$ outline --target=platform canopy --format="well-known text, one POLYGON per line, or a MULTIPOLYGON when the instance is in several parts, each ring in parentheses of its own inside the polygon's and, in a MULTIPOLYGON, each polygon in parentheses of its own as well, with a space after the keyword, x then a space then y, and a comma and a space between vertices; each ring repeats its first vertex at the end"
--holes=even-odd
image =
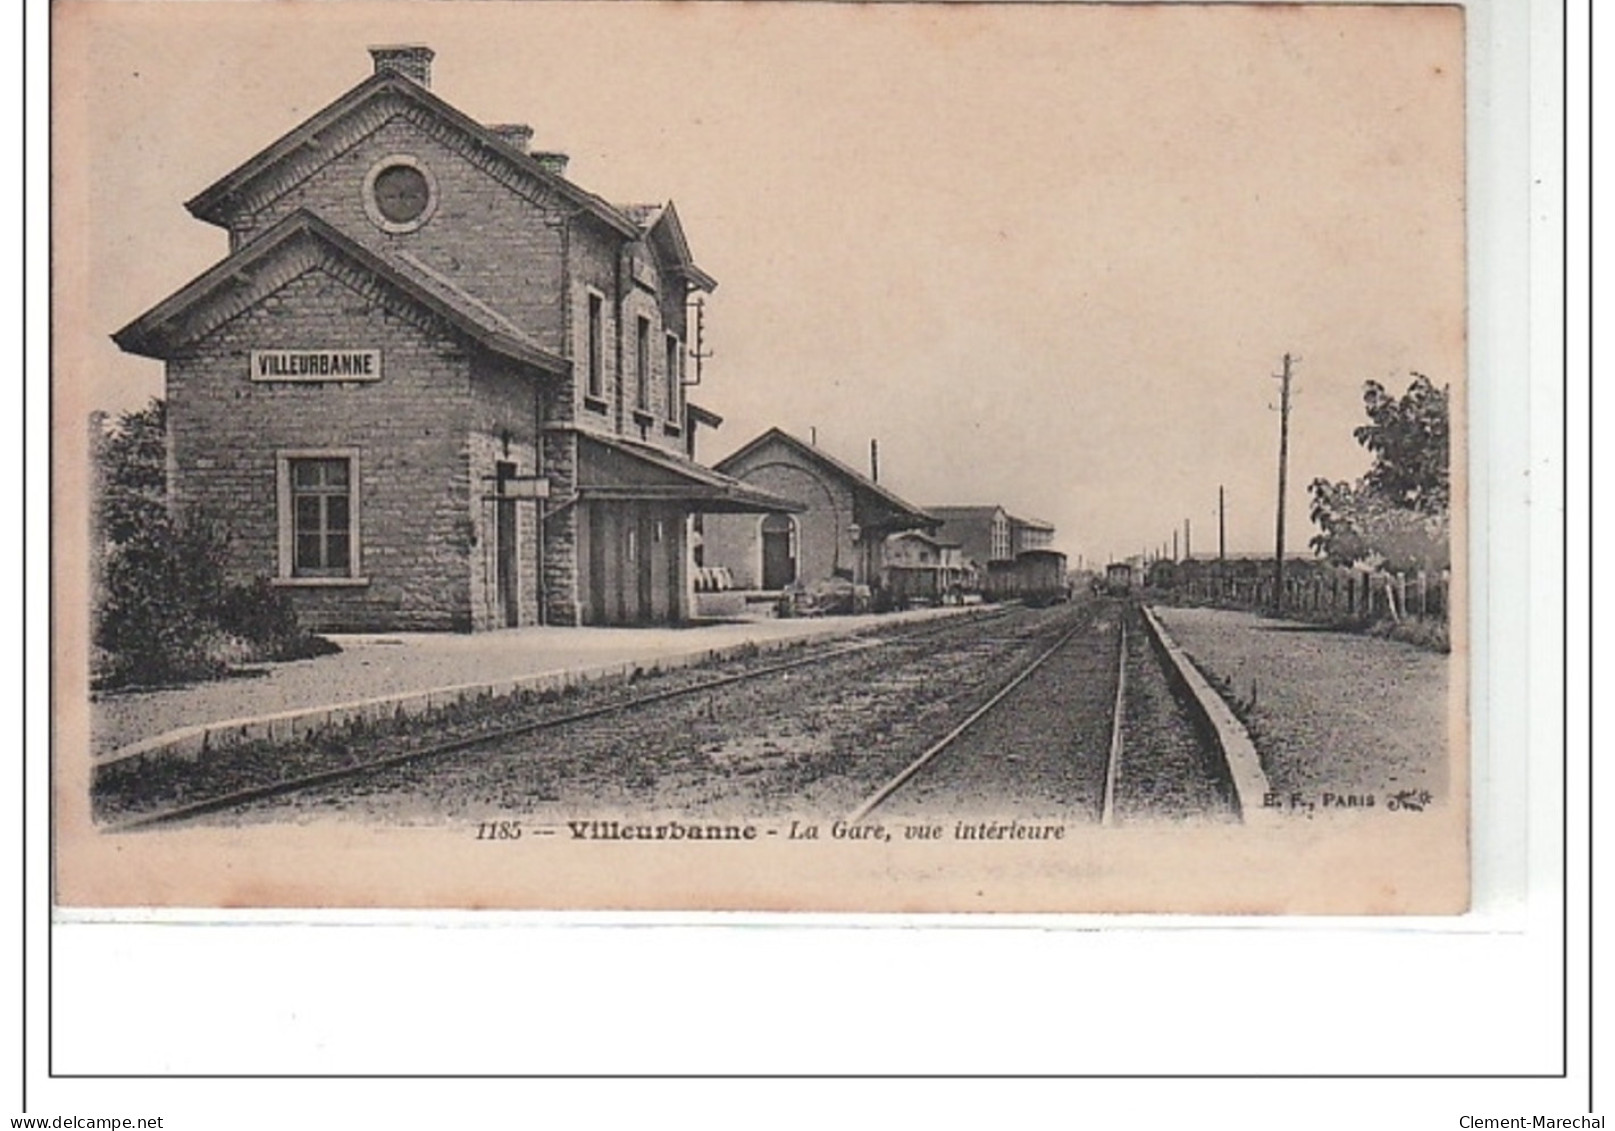
POLYGON ((581 501, 639 501, 683 504, 691 511, 710 513, 797 513, 806 510, 803 504, 745 484, 670 451, 646 444, 579 431, 577 495, 581 501))

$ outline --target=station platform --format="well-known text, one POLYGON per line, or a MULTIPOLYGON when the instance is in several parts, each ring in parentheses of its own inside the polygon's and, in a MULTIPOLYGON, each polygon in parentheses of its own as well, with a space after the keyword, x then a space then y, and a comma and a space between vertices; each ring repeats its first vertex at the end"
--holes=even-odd
POLYGON ((649 665, 684 666, 750 647, 781 647, 796 641, 849 636, 887 626, 969 613, 966 608, 932 608, 892 614, 778 619, 695 621, 679 627, 615 628, 536 627, 471 634, 330 635, 342 652, 311 659, 258 666, 232 678, 171 688, 98 694, 92 701, 92 757, 100 763, 206 743, 215 735, 294 732, 307 717, 360 712, 376 715, 389 708, 549 684, 606 679, 649 665))

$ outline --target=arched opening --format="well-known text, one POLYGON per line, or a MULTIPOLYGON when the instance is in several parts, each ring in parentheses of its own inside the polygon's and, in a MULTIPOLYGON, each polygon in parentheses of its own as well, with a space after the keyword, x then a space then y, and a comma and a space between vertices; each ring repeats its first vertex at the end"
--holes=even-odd
POLYGON ((797 577, 796 523, 793 516, 771 512, 761 519, 762 565, 762 588, 769 590, 781 589, 795 581, 797 577))

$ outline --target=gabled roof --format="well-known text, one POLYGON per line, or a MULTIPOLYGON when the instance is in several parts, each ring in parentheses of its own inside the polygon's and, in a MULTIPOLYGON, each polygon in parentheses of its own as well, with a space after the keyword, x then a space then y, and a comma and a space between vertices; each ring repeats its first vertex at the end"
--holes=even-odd
POLYGON ((807 508, 799 503, 749 485, 668 450, 620 437, 579 430, 578 496, 582 499, 680 502, 709 513, 801 512, 807 508))
POLYGON ((1004 513, 1007 520, 1013 518, 1000 505, 990 504, 988 505, 941 506, 930 505, 926 508, 928 512, 946 521, 953 521, 990 518, 999 513, 1004 513))
POLYGON ((319 147, 321 134, 368 103, 386 97, 395 97, 422 109, 498 157, 526 177, 591 213, 626 237, 640 238, 640 227, 607 202, 543 168, 537 160, 510 145, 498 135, 415 82, 394 72, 386 71, 375 73, 189 200, 185 207, 200 220, 227 227, 227 206, 232 199, 258 177, 306 147, 319 147))
POLYGON ((660 216, 663 208, 662 204, 640 204, 617 204, 617 208, 644 232, 648 233, 660 216))
POLYGON ((548 350, 508 320, 411 256, 385 257, 363 247, 311 213, 299 209, 112 335, 115 342, 125 351, 164 360, 198 333, 187 323, 191 315, 209 303, 236 293, 281 257, 312 244, 374 276, 491 351, 550 373, 566 373, 571 363, 548 350))
POLYGON ((942 520, 908 502, 851 467, 814 446, 806 443, 774 426, 715 465, 718 470, 726 472, 745 460, 750 454, 771 443, 782 444, 847 482, 856 490, 877 499, 900 516, 913 519, 913 525, 932 527, 942 525, 942 520))
POLYGON ((1053 524, 1040 519, 1009 515, 1010 522, 1017 526, 1044 531, 1053 532, 1055 528, 1053 524))
POLYGON ((934 547, 942 549, 956 549, 961 548, 961 543, 944 540, 922 530, 912 529, 897 532, 890 536, 894 538, 908 538, 924 542, 934 547))
POLYGON ((697 267, 673 202, 662 204, 638 204, 618 205, 619 210, 637 224, 648 241, 658 248, 671 264, 675 272, 700 289, 709 292, 717 288, 716 280, 697 267))

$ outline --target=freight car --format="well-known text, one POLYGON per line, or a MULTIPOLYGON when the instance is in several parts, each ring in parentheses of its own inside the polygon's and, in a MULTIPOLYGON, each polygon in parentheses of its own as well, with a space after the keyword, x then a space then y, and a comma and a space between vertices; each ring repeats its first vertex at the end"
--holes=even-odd
POLYGON ((1125 562, 1117 562, 1108 564, 1105 571, 1104 591, 1112 596, 1128 596, 1135 588, 1135 569, 1132 564, 1125 562))
POLYGON ((1151 563, 1145 571, 1146 585, 1152 589, 1172 589, 1177 587, 1180 572, 1178 564, 1172 560, 1162 559, 1151 563))
POLYGON ((1043 549, 1025 550, 1012 561, 993 562, 989 567, 985 594, 989 600, 1000 602, 1017 599, 1028 605, 1039 606, 1066 601, 1070 596, 1066 556, 1061 552, 1043 549))

